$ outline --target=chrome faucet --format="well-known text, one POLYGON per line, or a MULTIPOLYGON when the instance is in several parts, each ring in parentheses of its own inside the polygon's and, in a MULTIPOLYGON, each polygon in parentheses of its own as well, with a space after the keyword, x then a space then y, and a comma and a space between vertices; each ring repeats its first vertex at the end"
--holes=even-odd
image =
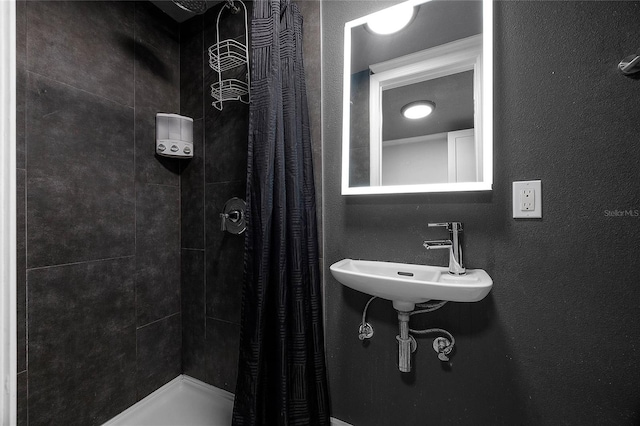
POLYGON ((463 223, 459 222, 446 222, 444 223, 428 223, 428 227, 444 227, 448 229, 450 234, 450 239, 446 240, 438 240, 424 241, 423 245, 427 250, 438 249, 449 249, 449 273, 453 275, 464 275, 466 271, 463 260, 463 223))

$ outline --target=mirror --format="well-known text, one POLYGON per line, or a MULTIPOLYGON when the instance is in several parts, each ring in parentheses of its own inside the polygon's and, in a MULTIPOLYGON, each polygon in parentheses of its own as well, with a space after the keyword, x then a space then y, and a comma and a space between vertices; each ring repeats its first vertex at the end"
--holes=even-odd
POLYGON ((491 190, 492 183, 492 0, 411 0, 345 24, 345 43, 343 109, 342 195, 491 190), (374 32, 372 26, 377 18, 392 22, 391 16, 402 9, 409 10, 408 24, 396 33, 384 35, 374 32), (431 114, 423 118, 407 118, 411 105, 431 114))

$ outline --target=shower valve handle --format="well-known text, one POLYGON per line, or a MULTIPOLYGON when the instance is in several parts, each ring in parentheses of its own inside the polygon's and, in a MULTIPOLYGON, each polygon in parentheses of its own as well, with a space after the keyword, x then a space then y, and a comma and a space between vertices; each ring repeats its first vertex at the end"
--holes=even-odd
POLYGON ((242 219, 242 212, 238 210, 233 210, 228 213, 220 213, 221 223, 221 231, 226 231, 226 221, 228 220, 235 224, 236 223, 242 219))
POLYGON ((224 213, 220 213, 221 223, 221 231, 226 231, 226 220, 228 216, 228 214, 224 213))

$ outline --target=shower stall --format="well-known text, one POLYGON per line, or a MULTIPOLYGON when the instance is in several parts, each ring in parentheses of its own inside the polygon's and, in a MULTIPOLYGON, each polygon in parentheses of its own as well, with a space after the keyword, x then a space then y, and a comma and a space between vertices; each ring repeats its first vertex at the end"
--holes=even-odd
MULTIPOLYGON (((228 199, 245 196, 249 107, 245 102, 228 101, 220 109, 212 105, 211 85, 219 79, 218 72, 209 65, 209 48, 217 43, 217 17, 222 12, 218 30, 235 41, 245 42, 247 24, 223 2, 207 2, 208 9, 179 22, 147 0, 134 2, 106 1, 17 1, 16 6, 16 58, 17 352, 17 424, 102 424, 150 395, 191 394, 214 395, 229 417, 237 372, 244 243, 244 236, 221 231, 220 216, 228 199), (184 160, 155 155, 155 117, 158 112, 179 114, 193 118, 193 158, 184 160)), ((319 2, 302 2, 311 22, 319 22, 319 2)), ((319 146, 319 106, 312 110, 314 139, 319 146)), ((304 43, 319 51, 319 30, 304 43)), ((248 68, 237 67, 237 80, 246 79, 248 68)), ((319 99, 319 65, 312 74, 319 99)), ((202 2, 180 2, 185 7, 200 7, 202 2)))

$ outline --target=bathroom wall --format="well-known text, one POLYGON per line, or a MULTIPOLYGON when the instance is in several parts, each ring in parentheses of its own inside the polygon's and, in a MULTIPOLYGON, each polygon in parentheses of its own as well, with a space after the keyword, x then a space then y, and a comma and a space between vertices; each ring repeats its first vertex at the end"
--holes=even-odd
POLYGON ((179 26, 148 2, 28 2, 18 2, 18 293, 19 345, 18 354, 19 424, 100 424, 181 373, 180 236, 180 182, 178 162, 154 156, 156 111, 176 112, 180 109, 179 63, 180 57, 179 26))
POLYGON ((588 1, 554 2, 495 2, 495 115, 494 190, 487 193, 423 194, 344 197, 340 195, 342 67, 342 30, 345 22, 389 5, 387 2, 323 2, 323 74, 324 209, 332 213, 325 216, 325 278, 329 371, 333 416, 358 426, 446 424, 475 425, 639 424, 640 420, 640 329, 638 275, 640 224, 640 152, 636 147, 639 81, 622 76, 617 70, 618 61, 638 49, 640 3, 634 2, 588 1), (373 340, 364 343, 357 339, 357 331, 367 296, 342 286, 329 275, 328 266, 344 257, 447 265, 446 253, 425 253, 421 241, 446 236, 440 231, 426 228, 429 221, 464 221, 467 266, 486 269, 495 281, 489 297, 474 304, 450 303, 440 310, 411 320, 414 328, 443 327, 456 337, 456 349, 450 363, 440 363, 431 347, 432 338, 419 337, 411 374, 397 371, 396 317, 390 303, 379 299, 371 304, 367 320, 376 328, 373 340), (539 220, 514 220, 511 216, 511 182, 541 178, 543 187, 543 218, 539 220))
MULTIPOLYGON (((181 183, 182 235, 181 239, 183 328, 183 359, 184 373, 219 387, 234 392, 237 366, 244 241, 244 235, 234 235, 220 230, 220 215, 226 201, 233 197, 245 198, 249 106, 237 101, 224 102, 222 112, 213 107, 210 95, 210 84, 217 80, 217 75, 208 65, 208 47, 216 43, 216 19, 222 3, 201 16, 194 17, 181 25, 181 113, 195 118, 195 157, 184 164, 181 183)), ((242 13, 234 15, 226 8, 222 13, 220 33, 223 39, 234 38, 244 44, 244 22, 242 13)), ((246 69, 238 69, 238 77, 245 81, 246 69)), ((247 7, 251 13, 250 2, 247 7)))
MULTIPOLYGON (((196 139, 194 159, 184 162, 181 172, 181 200, 182 220, 181 225, 183 361, 184 373, 226 390, 234 392, 236 382, 243 277, 244 235, 234 235, 220 230, 220 215, 226 201, 233 197, 245 198, 249 106, 237 101, 224 102, 222 112, 211 105, 210 86, 219 77, 208 65, 208 47, 216 43, 216 20, 223 3, 211 9, 202 16, 195 17, 183 23, 180 30, 181 52, 181 113, 194 118, 196 139)), ((305 38, 307 81, 319 193, 321 175, 320 130, 320 59, 317 53, 320 49, 319 1, 299 2, 305 19, 305 38)), ((220 31, 221 39, 234 38, 244 44, 244 25, 242 14, 234 15, 227 8, 222 12, 220 31)), ((252 2, 246 2, 250 21, 252 13, 252 2)), ((244 79, 244 68, 237 69, 238 78, 244 79)))

